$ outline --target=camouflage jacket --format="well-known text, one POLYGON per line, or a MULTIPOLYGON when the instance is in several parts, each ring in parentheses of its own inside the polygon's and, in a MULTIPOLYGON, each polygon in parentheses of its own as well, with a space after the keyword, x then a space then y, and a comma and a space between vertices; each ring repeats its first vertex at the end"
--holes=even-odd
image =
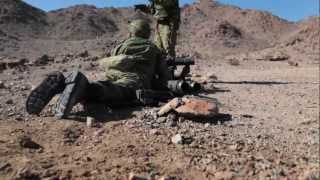
POLYGON ((154 88, 153 84, 157 84, 160 87, 166 87, 167 81, 169 77, 169 73, 165 62, 159 49, 150 41, 146 39, 138 37, 131 37, 123 42, 112 50, 111 57, 103 59, 101 62, 105 70, 107 80, 113 81, 113 82, 125 87, 129 87, 135 89, 139 89, 143 88, 147 89, 154 88))

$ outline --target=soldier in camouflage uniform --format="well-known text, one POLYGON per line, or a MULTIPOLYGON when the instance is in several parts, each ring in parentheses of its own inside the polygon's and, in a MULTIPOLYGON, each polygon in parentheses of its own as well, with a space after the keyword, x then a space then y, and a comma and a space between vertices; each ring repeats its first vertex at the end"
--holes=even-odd
POLYGON ((147 6, 143 5, 136 5, 135 7, 136 11, 138 9, 146 13, 153 14, 156 20, 156 25, 155 44, 161 49, 169 56, 174 58, 176 54, 175 53, 175 49, 177 38, 177 32, 179 28, 180 20, 180 14, 179 1, 177 0, 150 0, 151 4, 147 6))
POLYGON ((157 89, 166 89, 169 73, 165 61, 162 60, 163 56, 162 52, 148 39, 150 35, 150 27, 147 21, 141 20, 135 20, 129 25, 130 37, 115 48, 112 52, 112 56, 101 60, 101 64, 105 71, 106 79, 103 81, 93 82, 89 82, 83 74, 77 71, 65 78, 62 73, 58 72, 51 73, 39 86, 32 91, 28 98, 26 106, 29 114, 39 114, 46 105, 52 98, 55 94, 62 93, 56 107, 56 116, 59 118, 65 118, 69 113, 74 105, 80 101, 93 102, 100 102, 107 103, 121 101, 127 102, 136 98, 136 90, 141 89, 154 89, 155 87, 153 82, 157 82, 157 89))

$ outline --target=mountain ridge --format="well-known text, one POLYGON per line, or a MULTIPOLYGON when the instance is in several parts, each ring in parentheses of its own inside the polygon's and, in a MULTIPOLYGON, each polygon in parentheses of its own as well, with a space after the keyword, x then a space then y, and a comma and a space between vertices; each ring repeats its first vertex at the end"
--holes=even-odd
MULTIPOLYGON (((152 20, 152 17, 134 11, 133 8, 100 8, 90 5, 78 5, 46 12, 27 4, 20 0, 2 0, 0 11, 0 56, 12 56, 13 51, 15 56, 22 57, 37 56, 41 54, 50 53, 54 55, 61 51, 70 51, 71 54, 84 48, 89 51, 93 50, 101 53, 115 41, 119 41, 127 36, 128 31, 127 26, 128 22, 136 17, 142 17, 152 20)), ((226 55, 259 50, 271 47, 277 44, 282 44, 298 35, 301 38, 307 37, 309 32, 303 34, 299 33, 310 20, 309 19, 296 23, 288 21, 264 11, 250 10, 223 4, 210 0, 206 0, 187 5, 184 5, 181 9, 181 24, 179 32, 177 50, 179 54, 202 54, 207 58, 227 56, 226 55), (218 50, 212 53, 212 49, 218 50)), ((314 35, 313 40, 319 36, 316 32, 316 28, 312 28, 310 33, 314 35)), ((310 43, 317 43, 313 41, 310 43)))

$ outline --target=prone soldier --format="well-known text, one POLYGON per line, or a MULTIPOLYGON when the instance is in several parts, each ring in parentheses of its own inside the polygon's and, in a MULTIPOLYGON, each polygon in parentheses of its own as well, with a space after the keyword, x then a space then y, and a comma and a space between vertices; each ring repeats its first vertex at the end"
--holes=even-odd
POLYGON ((130 37, 115 48, 111 54, 112 56, 102 60, 102 65, 105 69, 105 80, 96 82, 89 82, 85 75, 78 71, 72 73, 66 77, 60 72, 54 72, 49 74, 29 95, 26 104, 26 109, 29 114, 39 114, 54 96, 61 93, 59 100, 56 105, 56 116, 59 118, 66 118, 71 111, 73 106, 80 102, 97 102, 108 103, 121 101, 126 102, 137 98, 136 91, 140 89, 150 89, 167 90, 167 85, 169 74, 166 63, 162 59, 164 56, 157 46, 148 40, 151 33, 150 24, 144 20, 135 20, 130 23, 129 27, 130 37))

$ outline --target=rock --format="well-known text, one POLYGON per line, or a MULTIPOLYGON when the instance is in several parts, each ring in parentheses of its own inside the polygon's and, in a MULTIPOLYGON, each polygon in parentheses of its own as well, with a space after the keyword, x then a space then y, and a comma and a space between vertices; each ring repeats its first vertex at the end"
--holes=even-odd
POLYGON ((299 66, 298 62, 290 61, 288 61, 288 63, 291 67, 292 66, 298 67, 299 66))
POLYGON ((0 62, 0 72, 2 72, 2 71, 7 69, 6 63, 4 62, 0 62))
POLYGON ((175 180, 176 178, 175 177, 167 176, 162 176, 162 178, 161 176, 159 180, 175 180))
POLYGON ((228 62, 229 64, 235 66, 239 66, 240 65, 240 61, 237 59, 230 59, 228 62))
POLYGON ((19 179, 23 180, 26 179, 39 180, 41 179, 39 174, 30 170, 29 168, 25 168, 18 170, 18 171, 15 178, 16 179, 21 180, 19 179))
POLYGON ((77 127, 71 127, 73 126, 69 127, 63 130, 64 142, 69 144, 71 143, 75 143, 79 137, 83 134, 83 130, 77 127))
POLYGON ((178 117, 176 113, 172 113, 168 114, 168 116, 166 118, 167 123, 169 121, 177 121, 178 118, 176 117, 178 117))
POLYGON ((27 59, 15 59, 11 60, 8 60, 6 63, 7 69, 11 69, 18 68, 18 69, 25 66, 28 61, 27 59))
POLYGON ((218 115, 219 111, 218 104, 214 99, 205 98, 191 97, 183 97, 182 100, 184 104, 176 108, 175 110, 179 115, 184 116, 190 118, 210 118, 215 116, 218 115))
POLYGON ((278 51, 273 54, 274 55, 269 56, 269 59, 267 60, 272 61, 284 61, 289 59, 290 57, 290 56, 282 52, 278 51))
POLYGON ((158 111, 157 115, 159 116, 162 116, 168 113, 178 107, 181 103, 181 99, 179 98, 175 98, 168 103, 161 107, 162 108, 158 111))
POLYGON ((21 91, 25 91, 30 89, 30 86, 24 85, 19 87, 21 91))
POLYGON ((216 74, 210 73, 209 75, 208 73, 206 77, 209 79, 214 80, 218 80, 218 76, 217 78, 216 74))
POLYGON ((287 60, 291 57, 290 56, 283 52, 276 49, 270 48, 269 49, 265 49, 260 51, 255 52, 249 55, 253 59, 257 60, 272 61, 282 61, 287 60))
POLYGON ((220 37, 225 38, 234 39, 238 39, 242 37, 242 33, 240 29, 229 22, 227 21, 222 21, 220 22, 219 22, 218 26, 214 33, 220 37))
POLYGON ((84 65, 83 69, 89 71, 95 70, 95 69, 97 66, 97 64, 91 62, 89 63, 84 64, 84 65))
POLYGON ((20 116, 22 115, 17 115, 19 116, 15 117, 15 120, 18 121, 23 121, 24 119, 20 116))
POLYGON ((10 84, 9 82, 8 88, 13 88, 15 85, 14 81, 13 83, 12 81, 10 84))
POLYGON ((105 130, 104 129, 100 129, 94 132, 94 136, 97 137, 102 136, 105 132, 105 130))
POLYGON ((176 127, 177 125, 177 123, 178 122, 174 121, 170 120, 172 121, 167 121, 165 125, 167 125, 165 126, 169 128, 172 127, 176 127))
POLYGON ((158 129, 154 129, 150 130, 150 132, 151 135, 156 135, 156 136, 161 134, 158 129))
POLYGON ((86 50, 82 52, 77 55, 77 57, 85 58, 89 56, 89 54, 87 50, 86 50))
POLYGON ((37 149, 43 148, 40 145, 33 141, 30 137, 26 136, 22 136, 18 138, 19 145, 24 148, 37 149))
POLYGON ((169 127, 173 127, 177 126, 177 115, 174 113, 170 113, 166 118, 166 126, 169 127))
POLYGON ((165 123, 167 118, 165 117, 159 117, 158 119, 157 117, 157 122, 160 123, 165 123))
POLYGON ((171 138, 171 142, 175 144, 183 144, 183 136, 181 134, 177 134, 171 138))
POLYGON ((37 66, 46 65, 50 63, 50 62, 54 62, 54 58, 49 56, 45 54, 45 55, 42 56, 36 59, 33 64, 37 66))
POLYGON ((247 114, 242 114, 241 116, 245 118, 253 118, 254 116, 247 114))
POLYGON ((6 170, 11 169, 11 164, 9 163, 0 163, 0 172, 3 171, 8 171, 6 170))
POLYGON ((200 78, 203 77, 199 74, 192 74, 192 77, 196 78, 200 78))
POLYGON ((4 89, 5 87, 5 85, 3 81, 0 81, 0 89, 4 89))
POLYGON ((10 99, 5 102, 5 103, 9 105, 12 105, 14 103, 12 99, 10 99))
POLYGON ((227 56, 226 55, 225 60, 229 61, 229 62, 233 60, 241 61, 245 61, 249 59, 248 54, 247 53, 244 53, 240 54, 227 56))
POLYGON ((215 178, 213 178, 219 180, 228 179, 232 179, 234 178, 234 174, 232 172, 228 171, 223 171, 219 172, 216 172, 214 175, 215 178))
POLYGON ((128 180, 148 180, 148 178, 143 177, 133 174, 135 173, 130 173, 129 176, 128 180))

